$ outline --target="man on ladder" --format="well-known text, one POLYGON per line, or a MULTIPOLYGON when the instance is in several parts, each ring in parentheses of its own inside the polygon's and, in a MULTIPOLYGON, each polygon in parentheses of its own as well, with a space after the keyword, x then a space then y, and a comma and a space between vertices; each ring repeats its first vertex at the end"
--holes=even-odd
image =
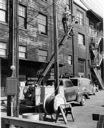
POLYGON ((68 24, 69 20, 69 15, 71 15, 71 13, 68 8, 68 6, 66 6, 62 16, 62 22, 65 34, 68 32, 68 25, 69 23, 68 24))

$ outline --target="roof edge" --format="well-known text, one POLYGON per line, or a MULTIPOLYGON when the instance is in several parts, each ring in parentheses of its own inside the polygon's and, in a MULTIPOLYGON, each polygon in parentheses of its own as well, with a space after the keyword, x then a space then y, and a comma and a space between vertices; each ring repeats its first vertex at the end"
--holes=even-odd
POLYGON ((73 2, 84 10, 87 11, 89 9, 79 0, 73 0, 73 2))
POLYGON ((97 18, 101 21, 103 22, 103 17, 102 17, 94 11, 92 9, 88 9, 90 10, 87 10, 87 12, 90 12, 97 18))

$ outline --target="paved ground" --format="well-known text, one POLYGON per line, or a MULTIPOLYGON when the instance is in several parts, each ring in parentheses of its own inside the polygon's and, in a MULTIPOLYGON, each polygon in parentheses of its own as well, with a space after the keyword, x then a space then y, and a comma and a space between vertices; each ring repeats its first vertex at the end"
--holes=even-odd
POLYGON ((96 127, 97 125, 97 121, 94 121, 92 118, 92 114, 103 114, 104 116, 104 91, 99 91, 99 93, 98 91, 94 97, 94 95, 89 97, 91 98, 86 100, 86 105, 81 107, 79 106, 74 106, 73 109, 73 113, 75 118, 75 122, 74 123, 69 121, 69 125, 73 125, 77 127, 75 128, 98 128, 96 127))
MULTIPOLYGON (((89 97, 91 98, 86 100, 86 105, 84 106, 74 105, 73 108, 73 114, 75 119, 74 123, 71 119, 71 117, 69 114, 68 119, 68 124, 66 124, 70 127, 68 128, 96 128, 97 124, 97 121, 94 121, 92 118, 92 114, 100 114, 104 115, 104 90, 102 91, 100 91, 96 93, 97 94, 89 97)), ((6 115, 6 112, 4 107, 2 105, 1 108, 1 113, 2 115, 6 115)), ((62 119, 61 121, 56 122, 58 123, 64 123, 62 119)))

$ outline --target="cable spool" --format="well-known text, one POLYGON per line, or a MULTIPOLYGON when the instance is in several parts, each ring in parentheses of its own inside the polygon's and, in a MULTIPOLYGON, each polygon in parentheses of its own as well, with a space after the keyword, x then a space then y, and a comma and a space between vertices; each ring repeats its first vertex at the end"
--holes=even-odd
POLYGON ((47 114, 52 114, 56 112, 57 110, 58 112, 58 108, 61 104, 65 104, 65 98, 60 94, 55 95, 57 96, 50 95, 49 97, 49 95, 45 98, 44 103, 44 109, 47 114))

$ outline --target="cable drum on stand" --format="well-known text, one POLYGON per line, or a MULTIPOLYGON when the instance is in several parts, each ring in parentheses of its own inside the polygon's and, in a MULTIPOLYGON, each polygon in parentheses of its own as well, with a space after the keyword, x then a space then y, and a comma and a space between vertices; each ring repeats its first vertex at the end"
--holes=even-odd
POLYGON ((44 107, 45 113, 50 114, 54 113, 54 100, 55 96, 50 95, 49 97, 49 95, 45 98, 44 103, 44 107))
POLYGON ((61 104, 65 104, 65 99, 61 94, 57 94, 56 96, 51 95, 46 97, 44 101, 44 109, 47 114, 52 114, 56 112, 57 110, 58 112, 58 108, 61 104))

